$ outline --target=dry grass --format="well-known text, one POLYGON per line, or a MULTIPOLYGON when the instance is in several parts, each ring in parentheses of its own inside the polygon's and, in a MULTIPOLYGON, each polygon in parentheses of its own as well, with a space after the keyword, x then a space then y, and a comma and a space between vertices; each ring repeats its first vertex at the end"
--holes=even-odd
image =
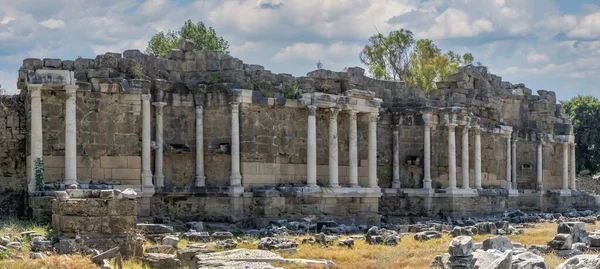
MULTIPOLYGON (((397 246, 368 245, 363 240, 355 240, 355 249, 335 246, 321 249, 318 245, 305 244, 298 247, 298 251, 294 254, 284 253, 278 253, 284 257, 291 258, 326 259, 334 261, 339 268, 366 269, 407 268, 429 268, 429 264, 435 256, 446 252, 449 243, 453 238, 445 233, 442 238, 421 242, 414 240, 414 233, 404 237, 397 246)), ((19 252, 14 251, 9 254, 14 257, 9 260, 0 260, 0 269, 9 268, 34 268, 38 269, 53 268, 74 268, 78 269, 99 268, 90 261, 89 257, 76 255, 64 256, 53 255, 43 260, 34 260, 28 259, 28 243, 24 242, 27 248, 19 252)), ((525 233, 521 235, 511 235, 507 236, 511 241, 522 243, 527 246, 534 245, 544 245, 556 235, 557 224, 551 223, 542 223, 531 229, 525 229, 525 233)), ((33 230, 44 235, 48 234, 46 228, 37 226, 31 223, 12 220, 0 230, 0 235, 10 234, 14 235, 24 231, 33 230)), ((554 268, 565 260, 553 254, 549 254, 544 257, 549 268, 554 268)), ((138 260, 130 260, 124 262, 124 268, 139 269, 147 268, 138 260)), ((258 238, 243 238, 250 243, 237 245, 240 248, 256 249, 258 238)), ((319 266, 277 265, 281 267, 294 269, 307 268, 324 268, 319 266)), ((491 235, 478 235, 473 237, 477 243, 493 236, 491 235)), ((592 225, 586 224, 586 230, 591 231, 600 229, 600 225, 592 225)), ((180 240, 178 247, 184 247, 189 243, 185 240, 180 240)), ((213 248, 210 244, 208 248, 213 248)), ((298 238, 300 242, 302 238, 298 238)))
MULTIPOLYGON (((290 258, 323 259, 333 260, 339 268, 366 269, 401 268, 428 268, 430 263, 436 255, 447 252, 448 244, 453 238, 445 233, 441 239, 435 239, 423 242, 415 241, 412 233, 410 236, 402 238, 401 242, 396 247, 388 246, 372 246, 367 244, 363 241, 355 240, 355 249, 351 249, 335 246, 327 248, 321 248, 317 245, 300 245, 296 254, 291 254, 281 253, 282 256, 290 258)), ((529 229, 525 229, 525 233, 521 235, 511 235, 507 236, 511 241, 525 244, 527 247, 531 245, 544 245, 553 238, 556 233, 557 224, 549 223, 537 224, 535 228, 529 229)), ((548 254, 545 258, 549 268, 554 268, 565 260, 553 254, 548 254)), ((480 242, 488 238, 493 237, 493 235, 478 235, 473 237, 476 242, 480 242)), ((586 224, 586 230, 591 231, 596 229, 600 229, 600 225, 590 225, 586 224)), ((306 266, 298 267, 291 266, 285 268, 306 268, 306 266)))

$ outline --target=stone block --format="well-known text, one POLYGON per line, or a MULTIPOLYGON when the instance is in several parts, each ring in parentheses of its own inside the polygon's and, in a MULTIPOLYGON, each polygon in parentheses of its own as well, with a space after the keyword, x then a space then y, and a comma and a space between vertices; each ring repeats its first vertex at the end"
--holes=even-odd
POLYGON ((241 165, 241 173, 246 174, 258 174, 258 163, 250 162, 242 162, 241 165))
POLYGON ((75 216, 62 216, 60 222, 61 227, 60 229, 63 233, 80 234, 102 234, 102 217, 97 217, 75 216))
POLYGON ((98 199, 71 199, 59 202, 60 214, 65 215, 90 216, 106 216, 108 213, 107 208, 103 201, 98 199))
POLYGON ((131 180, 139 180, 141 177, 141 169, 120 169, 116 168, 118 169, 112 169, 111 173, 112 177, 112 179, 131 180))
POLYGON ((277 163, 258 163, 258 173, 261 175, 279 175, 280 173, 280 165, 277 163))
POLYGON ((117 216, 103 217, 102 220, 102 230, 101 230, 103 234, 118 235, 131 234, 135 234, 136 224, 137 224, 137 220, 136 216, 130 216, 117 216))
POLYGON ((114 199, 112 200, 108 200, 106 204, 107 206, 108 215, 113 216, 136 216, 137 214, 137 204, 135 200, 127 199, 114 199))
POLYGON ((137 169, 141 169, 141 157, 139 156, 127 156, 127 168, 137 169))
POLYGON ((103 168, 92 168, 91 171, 91 178, 96 180, 100 180, 105 179, 105 169, 103 168))
POLYGON ((64 168, 65 166, 65 157, 63 156, 44 156, 43 159, 44 164, 44 168, 64 168))
POLYGON ((294 164, 281 164, 279 165, 280 167, 279 169, 280 173, 278 174, 283 175, 288 175, 286 176, 296 175, 296 169, 295 171, 296 165, 294 164))
POLYGON ((79 167, 77 170, 77 178, 83 180, 92 179, 91 168, 79 167))
POLYGON ((58 69, 62 66, 61 65, 62 61, 59 59, 55 59, 45 58, 43 61, 43 63, 44 67, 58 69))
POLYGON ((101 156, 100 159, 102 168, 128 168, 128 157, 124 156, 101 156))

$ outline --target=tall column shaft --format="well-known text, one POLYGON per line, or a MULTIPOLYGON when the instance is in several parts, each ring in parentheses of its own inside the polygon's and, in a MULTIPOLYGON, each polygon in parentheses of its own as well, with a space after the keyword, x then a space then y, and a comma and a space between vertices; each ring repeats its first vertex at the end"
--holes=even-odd
POLYGON ((475 155, 474 166, 474 170, 475 176, 474 174, 476 188, 478 189, 482 189, 482 183, 481 162, 482 161, 481 154, 481 131, 478 125, 476 128, 475 126, 475 155))
POLYGON ((339 170, 338 147, 338 136, 337 119, 340 109, 334 108, 330 108, 329 129, 329 187, 339 187, 339 170))
POLYGON ((154 186, 152 181, 151 162, 151 123, 150 94, 141 94, 142 102, 142 192, 144 196, 151 196, 154 192, 154 186))
POLYGON ((369 113, 369 123, 368 130, 369 128, 368 139, 368 178, 369 188, 378 188, 377 181, 377 136, 377 127, 378 113, 369 113))
POLYGON ((424 156, 423 158, 424 166, 423 189, 432 189, 431 170, 431 114, 427 113, 423 114, 424 126, 424 156))
POLYGON ((512 148, 511 157, 511 166, 512 188, 516 190, 517 188, 518 190, 517 183, 517 156, 516 158, 517 150, 517 140, 516 138, 512 141, 511 150, 512 148))
POLYGON ((469 149, 468 126, 463 126, 461 132, 462 130, 462 155, 461 153, 462 161, 462 189, 470 189, 469 184, 469 149))
POLYGON ((196 129, 196 167, 195 186, 200 187, 204 187, 206 184, 206 179, 204 169, 204 148, 203 125, 203 106, 199 105, 201 106, 196 106, 196 123, 195 121, 196 129))
POLYGON ((400 174, 400 166, 399 145, 399 127, 398 125, 394 125, 392 126, 393 130, 393 175, 392 188, 396 188, 396 189, 401 187, 400 174))
POLYGON ((456 153, 455 130, 456 124, 447 124, 448 132, 448 162, 449 184, 448 189, 456 189, 457 184, 456 171, 456 153))
POLYGON ((307 139, 307 187, 317 187, 317 163, 316 159, 317 153, 316 144, 316 113, 317 107, 313 105, 307 106, 308 110, 308 114, 307 139))
POLYGON ((511 138, 510 133, 507 137, 506 150, 506 173, 507 189, 512 189, 511 177, 512 171, 511 164, 512 160, 511 155, 511 147, 512 149, 511 142, 511 138))
POLYGON ((567 143, 563 143, 563 163, 562 182, 562 187, 563 191, 568 189, 569 179, 569 173, 568 169, 569 163, 569 144, 567 143))
POLYGON ((570 175, 571 177, 571 188, 572 190, 576 190, 577 189, 576 184, 576 154, 575 150, 576 144, 572 143, 574 144, 571 144, 571 159, 570 157, 571 165, 570 175))
POLYGON ((352 187, 359 187, 358 180, 358 146, 357 123, 357 111, 350 111, 349 114, 349 172, 348 170, 349 178, 349 182, 352 187))
POLYGON ((235 187, 240 187, 242 186, 240 170, 240 152, 239 129, 239 112, 240 102, 231 102, 232 114, 231 127, 231 167, 230 182, 230 186, 235 187))
POLYGON ((66 85, 65 89, 67 97, 65 115, 65 184, 68 186, 73 184, 77 184, 77 147, 76 143, 77 139, 76 130, 76 92, 78 87, 73 85, 66 85))
POLYGON ((163 160, 163 107, 167 104, 164 102, 154 102, 153 105, 155 106, 156 122, 155 138, 156 142, 155 158, 155 170, 154 175, 155 181, 155 185, 159 187, 164 187, 163 160))
POLYGON ((28 187, 28 191, 31 192, 35 191, 36 186, 35 183, 35 163, 38 158, 43 158, 43 146, 42 115, 41 92, 42 84, 31 84, 27 86, 29 92, 31 100, 31 122, 30 127, 31 131, 30 136, 30 175, 28 187))
POLYGON ((537 150, 537 162, 536 166, 537 170, 536 177, 536 189, 540 191, 544 190, 543 189, 543 142, 540 137, 540 140, 538 141, 537 150))

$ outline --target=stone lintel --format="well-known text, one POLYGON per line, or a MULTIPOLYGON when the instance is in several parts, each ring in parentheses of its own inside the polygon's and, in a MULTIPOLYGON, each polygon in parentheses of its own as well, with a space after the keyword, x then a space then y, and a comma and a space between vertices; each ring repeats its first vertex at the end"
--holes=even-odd
POLYGON ((444 190, 447 192, 443 193, 437 193, 436 196, 438 195, 441 197, 471 197, 478 196, 478 193, 476 189, 464 189, 457 188, 453 189, 448 189, 444 190))
POLYGON ((407 194, 410 198, 410 196, 423 197, 433 197, 435 192, 436 191, 432 188, 428 189, 420 188, 414 188, 408 189, 410 188, 406 188, 401 190, 402 193, 407 194))

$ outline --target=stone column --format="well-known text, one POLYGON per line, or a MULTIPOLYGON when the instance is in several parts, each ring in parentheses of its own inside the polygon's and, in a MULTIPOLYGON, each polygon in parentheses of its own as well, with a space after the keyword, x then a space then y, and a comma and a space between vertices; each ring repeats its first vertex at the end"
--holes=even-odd
POLYGON ((517 156, 517 141, 516 137, 512 140, 511 149, 512 149, 511 154, 511 172, 512 184, 512 188, 516 190, 518 189, 517 184, 517 156))
POLYGON ((447 124, 448 132, 448 161, 449 185, 447 189, 452 190, 456 189, 457 184, 456 179, 457 181, 456 174, 456 153, 455 134, 455 130, 456 124, 447 124))
POLYGON ((400 173, 400 167, 399 146, 399 125, 394 125, 392 126, 393 130, 393 175, 392 188, 398 189, 401 188, 400 173))
POLYGON ((512 149, 511 142, 511 136, 510 132, 507 136, 506 151, 506 179, 507 189, 512 189, 511 179, 511 175, 512 171, 511 164, 512 160, 511 155, 511 147, 512 149))
POLYGON ((156 123, 155 138, 156 142, 155 159, 155 169, 154 176, 155 182, 154 182, 157 187, 164 187, 163 160, 163 107, 167 104, 164 102, 154 102, 152 103, 155 107, 156 123))
POLYGON ((316 113, 317 107, 313 105, 307 106, 308 110, 307 143, 307 187, 317 187, 317 163, 316 159, 317 155, 316 131, 316 113))
POLYGON ((230 104, 232 109, 231 111, 232 115, 231 126, 231 167, 230 182, 230 186, 235 187, 240 187, 242 186, 240 170, 240 152, 239 129, 239 112, 240 102, 231 102, 230 104))
POLYGON ((357 112, 352 109, 349 113, 349 172, 348 170, 349 178, 349 182, 351 187, 355 188, 359 187, 358 180, 358 148, 357 125, 357 112))
POLYGON ((562 143, 563 149, 563 163, 562 182, 562 190, 568 190, 569 178, 569 173, 568 169, 569 163, 569 144, 567 143, 562 143))
POLYGON ((536 189, 539 191, 543 191, 543 141, 541 137, 540 137, 538 141, 537 150, 537 162, 536 166, 537 170, 536 177, 537 175, 536 186, 537 184, 536 189))
POLYGON ((30 126, 31 130, 30 137, 30 175, 28 187, 29 192, 35 192, 35 163, 38 158, 43 158, 43 142, 42 119, 42 115, 41 92, 42 84, 30 84, 26 86, 28 88, 31 100, 31 121, 30 126))
POLYGON ((195 121, 196 127, 196 167, 195 186, 200 187, 204 187, 206 179, 204 169, 204 156, 203 152, 204 148, 203 127, 203 107, 203 105, 196 106, 196 123, 195 121))
POLYGON ((377 127, 378 113, 369 113, 368 138, 368 178, 369 188, 378 188, 377 181, 377 136, 377 127))
POLYGON ((468 126, 463 126, 461 132, 462 130, 462 155, 461 153, 462 161, 462 189, 470 189, 469 184, 469 149, 468 126))
POLYGON ((141 94, 142 104, 142 195, 148 197, 153 195, 155 191, 154 186, 152 181, 151 162, 151 121, 150 102, 151 94, 141 94))
POLYGON ((572 190, 576 190, 576 164, 575 149, 576 145, 577 144, 573 143, 571 145, 571 160, 570 158, 571 164, 571 168, 570 172, 571 180, 571 188, 572 190))
POLYGON ((77 142, 76 125, 76 92, 79 86, 73 85, 66 85, 65 89, 67 97, 65 115, 65 185, 69 186, 74 184, 77 185, 77 147, 76 140, 77 142))
POLYGON ((477 189, 482 189, 482 184, 481 163, 482 160, 481 155, 481 130, 479 126, 475 126, 474 128, 475 136, 475 150, 474 171, 475 185, 477 189))
POLYGON ((430 167, 431 161, 431 131, 432 117, 431 113, 423 113, 424 127, 424 159, 423 157, 424 166, 423 189, 432 189, 431 171, 430 167))
POLYGON ((329 187, 339 187, 339 170, 338 149, 338 136, 337 119, 340 109, 336 108, 330 108, 329 129, 329 187))

